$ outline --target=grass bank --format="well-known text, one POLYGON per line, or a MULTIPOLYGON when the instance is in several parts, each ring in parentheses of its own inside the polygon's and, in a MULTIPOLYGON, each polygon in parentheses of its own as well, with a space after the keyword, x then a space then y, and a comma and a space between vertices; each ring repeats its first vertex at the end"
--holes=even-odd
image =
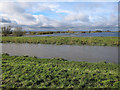
POLYGON ((4 43, 32 43, 39 44, 37 43, 44 44, 49 44, 64 45, 84 45, 99 46, 119 46, 120 44, 120 39, 117 38, 119 37, 2 37, 2 38, 1 42, 4 43))
POLYGON ((118 74, 118 65, 116 64, 100 62, 96 63, 81 62, 69 61, 62 59, 58 58, 50 59, 39 59, 34 57, 20 56, 10 56, 6 54, 3 54, 2 57, 2 87, 5 88, 118 88, 120 84, 120 81, 117 79, 120 79, 120 77, 118 74))

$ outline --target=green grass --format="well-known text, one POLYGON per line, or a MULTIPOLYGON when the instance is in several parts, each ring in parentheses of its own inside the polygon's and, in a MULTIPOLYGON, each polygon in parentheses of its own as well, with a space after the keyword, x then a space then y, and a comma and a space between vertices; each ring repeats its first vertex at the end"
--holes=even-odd
POLYGON ((81 62, 69 61, 62 59, 58 58, 50 59, 39 59, 34 57, 20 56, 10 56, 6 54, 3 54, 2 57, 2 87, 5 88, 118 88, 120 84, 120 77, 118 74, 118 64, 107 63, 101 62, 95 63, 81 62))
POLYGON ((98 46, 119 46, 120 44, 120 39, 117 38, 119 37, 2 37, 2 38, 1 42, 4 43, 34 43, 39 44, 37 43, 44 44, 49 44, 64 45, 83 45, 98 46))

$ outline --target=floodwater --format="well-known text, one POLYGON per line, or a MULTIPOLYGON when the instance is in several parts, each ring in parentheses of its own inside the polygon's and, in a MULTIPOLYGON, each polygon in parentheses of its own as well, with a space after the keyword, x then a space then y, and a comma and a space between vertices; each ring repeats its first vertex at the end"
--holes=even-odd
POLYGON ((66 45, 53 45, 37 44, 20 44, 10 43, 12 44, 8 43, 10 44, 2 44, 2 53, 9 53, 11 55, 17 55, 19 56, 24 55, 35 56, 41 58, 52 58, 59 57, 72 61, 82 61, 95 62, 106 61, 112 63, 118 63, 118 47, 99 46, 82 46, 66 45))
POLYGON ((35 37, 48 36, 59 36, 72 37, 120 37, 120 33, 118 32, 102 32, 100 33, 57 33, 51 34, 37 35, 27 35, 24 37, 35 37), (119 34, 118 35, 118 33, 119 33, 119 34))

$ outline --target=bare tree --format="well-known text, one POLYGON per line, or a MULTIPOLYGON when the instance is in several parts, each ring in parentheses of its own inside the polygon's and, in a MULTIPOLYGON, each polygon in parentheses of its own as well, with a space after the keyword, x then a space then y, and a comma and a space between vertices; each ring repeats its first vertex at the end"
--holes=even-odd
POLYGON ((1 27, 2 33, 3 36, 7 36, 11 34, 12 33, 11 28, 11 26, 6 26, 8 27, 3 26, 5 27, 1 27))
POLYGON ((23 36, 24 34, 24 32, 23 32, 21 27, 16 27, 18 28, 15 28, 14 32, 13 30, 13 35, 16 36, 23 36))

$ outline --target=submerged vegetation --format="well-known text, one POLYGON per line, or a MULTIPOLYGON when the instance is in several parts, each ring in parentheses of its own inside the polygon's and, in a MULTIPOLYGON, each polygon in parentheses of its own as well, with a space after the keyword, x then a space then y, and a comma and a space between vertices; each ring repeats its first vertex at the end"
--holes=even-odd
POLYGON ((105 62, 90 63, 86 62, 82 62, 68 61, 61 58, 45 59, 39 58, 41 59, 35 58, 37 57, 19 56, 10 56, 7 54, 2 54, 2 87, 5 88, 118 88, 120 84, 120 77, 118 73, 118 64, 107 63, 105 62))
POLYGON ((119 46, 120 44, 120 39, 117 39, 120 37, 60 37, 56 36, 58 37, 2 37, 2 38, 1 42, 4 43, 32 43, 39 44, 37 43, 44 44, 49 44, 64 45, 83 45, 98 46, 119 46))

